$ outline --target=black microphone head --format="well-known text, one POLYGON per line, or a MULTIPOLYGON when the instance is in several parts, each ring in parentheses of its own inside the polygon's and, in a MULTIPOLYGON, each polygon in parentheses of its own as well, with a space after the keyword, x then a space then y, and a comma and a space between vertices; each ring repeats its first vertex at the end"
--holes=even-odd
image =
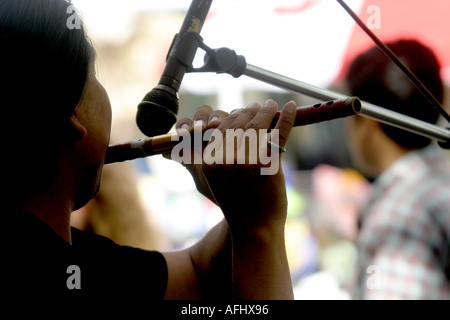
POLYGON ((136 123, 139 128, 146 136, 151 137, 168 133, 177 120, 178 107, 178 99, 176 95, 163 89, 157 87, 148 93, 144 98, 142 102, 138 105, 138 109, 136 117, 136 123))

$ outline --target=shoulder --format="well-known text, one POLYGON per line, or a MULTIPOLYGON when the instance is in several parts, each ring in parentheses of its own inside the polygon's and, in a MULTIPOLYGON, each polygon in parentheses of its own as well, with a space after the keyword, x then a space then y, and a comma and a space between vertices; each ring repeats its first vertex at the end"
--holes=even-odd
POLYGON ((127 292, 127 294, 143 294, 146 292, 149 299, 162 299, 166 290, 168 274, 166 261, 164 256, 160 252, 154 251, 150 251, 132 247, 119 245, 107 238, 102 236, 85 232, 72 228, 72 239, 73 247, 81 265, 79 266, 82 274, 84 269, 85 282, 88 290, 93 293, 102 292, 127 292))

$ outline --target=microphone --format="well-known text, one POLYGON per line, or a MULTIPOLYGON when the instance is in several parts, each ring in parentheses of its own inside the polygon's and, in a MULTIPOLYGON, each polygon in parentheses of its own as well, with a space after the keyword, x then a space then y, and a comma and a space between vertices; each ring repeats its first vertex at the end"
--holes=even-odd
POLYGON ((136 117, 136 122, 139 129, 146 135, 150 137, 167 133, 177 121, 177 116, 179 107, 178 102, 178 91, 185 73, 191 70, 193 61, 198 48, 202 42, 200 33, 213 0, 193 0, 179 32, 175 37, 173 41, 166 60, 166 64, 158 85, 146 95, 138 106, 136 117))

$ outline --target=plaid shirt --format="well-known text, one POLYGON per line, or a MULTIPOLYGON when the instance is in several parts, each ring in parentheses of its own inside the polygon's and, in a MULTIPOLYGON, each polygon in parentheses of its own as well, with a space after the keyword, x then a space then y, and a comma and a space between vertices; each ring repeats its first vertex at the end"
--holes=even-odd
POLYGON ((429 147, 420 151, 410 152, 395 163, 374 182, 372 197, 361 213, 359 222, 361 227, 357 241, 358 249, 358 270, 357 287, 354 298, 359 299, 450 299, 450 154, 435 147, 429 147))

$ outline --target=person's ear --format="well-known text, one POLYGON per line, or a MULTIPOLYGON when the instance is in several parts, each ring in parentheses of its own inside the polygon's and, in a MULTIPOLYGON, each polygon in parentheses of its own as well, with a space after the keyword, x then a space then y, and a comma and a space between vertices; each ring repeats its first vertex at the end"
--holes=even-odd
POLYGON ((87 134, 87 130, 85 126, 80 122, 77 116, 76 112, 73 112, 71 116, 69 122, 69 138, 74 142, 76 142, 83 139, 87 134))

